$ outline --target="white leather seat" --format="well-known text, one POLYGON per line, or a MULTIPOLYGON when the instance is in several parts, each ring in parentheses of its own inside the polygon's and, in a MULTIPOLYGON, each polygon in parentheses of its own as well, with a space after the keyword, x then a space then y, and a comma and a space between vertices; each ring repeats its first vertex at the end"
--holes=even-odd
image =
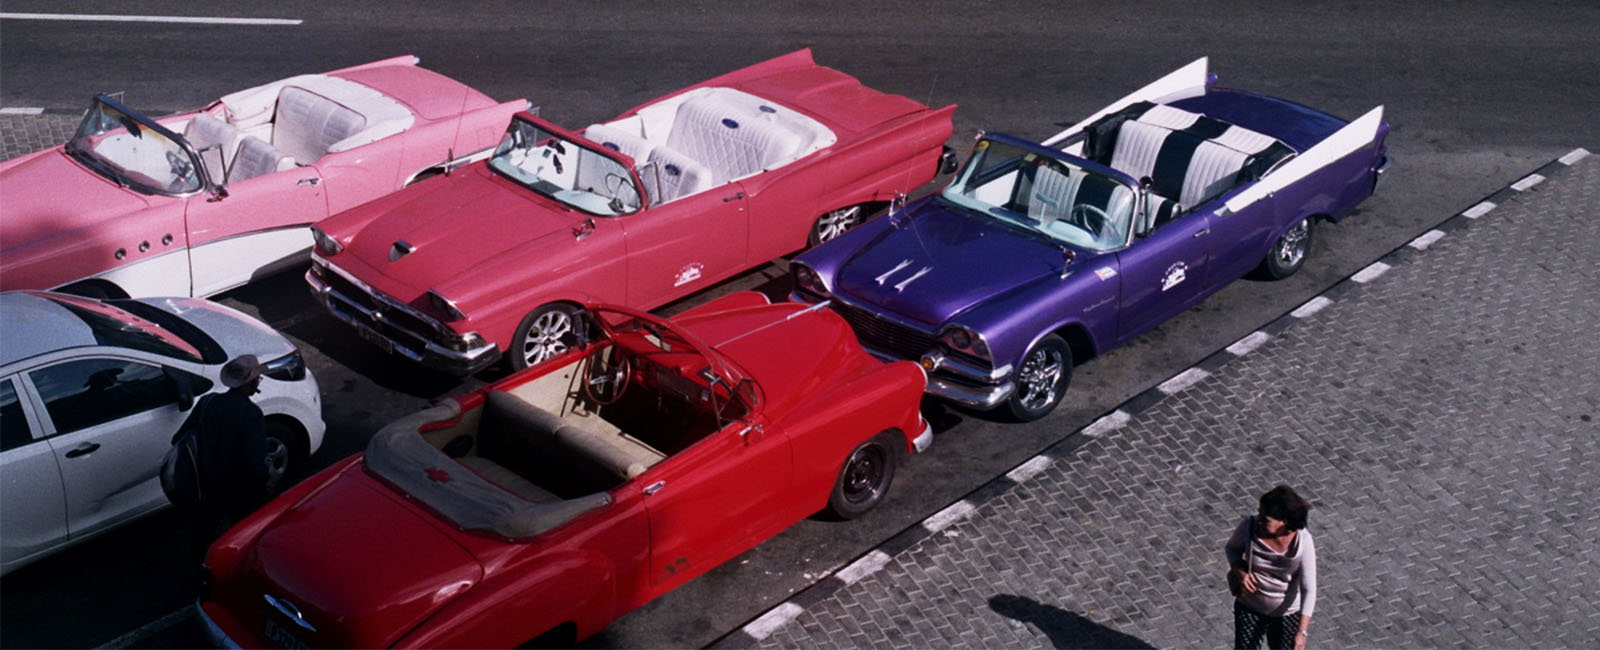
POLYGON ((795 159, 803 144, 801 136, 776 121, 777 117, 726 99, 719 93, 699 95, 679 105, 666 145, 678 152, 703 164, 711 170, 714 184, 721 184, 779 166, 795 159))
POLYGON ((185 127, 184 138, 198 153, 209 147, 220 145, 220 156, 200 154, 212 181, 219 183, 226 182, 226 173, 223 167, 226 162, 232 160, 244 135, 243 132, 225 121, 206 113, 197 113, 185 127))
POLYGON ((654 164, 642 174, 653 204, 665 203, 709 189, 717 184, 711 169, 669 147, 657 146, 649 153, 649 162, 654 164))
POLYGON ((645 162, 656 145, 637 134, 631 133, 624 129, 603 124, 592 124, 584 130, 583 135, 587 138, 603 146, 633 158, 636 164, 645 162))
POLYGON ((279 95, 272 134, 272 145, 294 157, 299 164, 311 164, 328 152, 331 146, 362 131, 366 126, 366 118, 361 114, 323 96, 295 86, 285 86, 279 95))
POLYGON ((270 144, 258 138, 246 136, 241 141, 233 162, 230 168, 228 182, 235 183, 257 176, 297 167, 294 158, 270 144))
MULTIPOLYGON (((1047 227, 1054 222, 1069 217, 1078 181, 1047 165, 1042 165, 1035 168, 1030 197, 1027 205, 1029 217, 1047 227)), ((1081 173, 1075 178, 1082 179, 1081 173)))

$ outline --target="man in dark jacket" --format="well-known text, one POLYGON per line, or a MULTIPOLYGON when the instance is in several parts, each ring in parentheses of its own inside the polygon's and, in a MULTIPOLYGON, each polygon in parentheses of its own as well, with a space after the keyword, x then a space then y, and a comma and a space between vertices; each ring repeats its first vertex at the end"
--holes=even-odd
POLYGON ((259 391, 263 367, 255 356, 246 354, 230 360, 221 370, 221 381, 228 389, 225 393, 204 396, 195 406, 197 463, 201 497, 193 512, 191 532, 191 553, 197 568, 210 545, 224 531, 264 503, 273 489, 267 463, 266 423, 263 412, 250 398, 259 391))

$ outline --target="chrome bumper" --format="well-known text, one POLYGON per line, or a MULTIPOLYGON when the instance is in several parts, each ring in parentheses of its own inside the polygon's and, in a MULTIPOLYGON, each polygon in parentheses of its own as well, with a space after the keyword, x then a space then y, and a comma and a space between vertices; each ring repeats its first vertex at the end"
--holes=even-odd
MULTIPOLYGON (((928 372, 926 364, 922 365, 927 378, 926 393, 961 405, 982 410, 991 410, 1009 398, 1015 389, 1015 384, 1007 378, 1011 374, 1009 365, 987 375, 967 364, 946 360, 939 354, 940 362, 935 364, 934 372, 928 372), (982 382, 986 379, 999 383, 971 383, 975 381, 982 382), (968 370, 965 372, 949 372, 953 370, 968 370)), ((864 346, 867 352, 886 363, 906 360, 864 346)), ((932 353, 924 357, 938 354, 932 353)))
MULTIPOLYGON (((500 356, 499 349, 492 343, 486 342, 463 351, 452 350, 431 341, 426 334, 399 328, 409 333, 420 345, 409 344, 377 330, 368 322, 384 322, 383 315, 338 292, 318 276, 316 267, 320 266, 325 272, 334 273, 357 287, 365 287, 363 283, 330 264, 319 264, 314 255, 312 270, 308 270, 305 277, 315 298, 336 318, 354 327, 362 337, 376 344, 381 348, 423 365, 459 375, 472 374, 494 363, 500 356)), ((376 300, 390 303, 375 293, 368 292, 376 300)), ((396 309, 407 309, 402 305, 390 305, 396 309)))
POLYGON ((931 424, 924 418, 919 417, 923 423, 923 431, 913 439, 913 447, 917 453, 922 453, 931 446, 933 435, 931 424))

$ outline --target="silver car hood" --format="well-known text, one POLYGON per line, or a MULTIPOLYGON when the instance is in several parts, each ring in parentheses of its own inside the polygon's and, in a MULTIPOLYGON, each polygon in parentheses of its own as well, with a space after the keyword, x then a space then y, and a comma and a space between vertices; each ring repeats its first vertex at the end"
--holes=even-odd
POLYGON ((283 335, 241 311, 205 299, 180 297, 138 299, 139 302, 178 316, 204 332, 219 344, 230 359, 241 354, 254 354, 263 363, 291 353, 296 349, 283 335))

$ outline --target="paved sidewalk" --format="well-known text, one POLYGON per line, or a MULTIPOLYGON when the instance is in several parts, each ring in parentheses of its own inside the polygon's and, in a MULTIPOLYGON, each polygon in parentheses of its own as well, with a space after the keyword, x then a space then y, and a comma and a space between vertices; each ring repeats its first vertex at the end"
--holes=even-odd
POLYGON ((1239 517, 1253 512, 1257 496, 1280 481, 1294 486, 1315 505, 1310 520, 1319 548, 1321 590, 1311 631, 1314 647, 1593 647, 1600 643, 1600 506, 1600 337, 1600 156, 1542 168, 1542 183, 1530 176, 1442 225, 1288 315, 972 495, 719 642, 718 646, 799 647, 1221 647, 1231 644, 1231 613, 1220 547, 1239 517))

